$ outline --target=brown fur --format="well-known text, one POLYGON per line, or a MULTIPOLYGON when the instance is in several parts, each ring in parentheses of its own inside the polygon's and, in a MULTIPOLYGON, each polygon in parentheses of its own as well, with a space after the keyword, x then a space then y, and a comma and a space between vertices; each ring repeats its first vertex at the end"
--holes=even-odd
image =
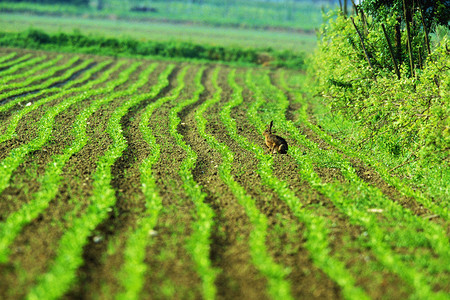
POLYGON ((286 154, 288 150, 288 145, 285 139, 279 136, 272 134, 272 131, 273 121, 271 121, 269 126, 268 127, 263 133, 265 137, 265 142, 269 152, 273 154, 274 153, 286 154))

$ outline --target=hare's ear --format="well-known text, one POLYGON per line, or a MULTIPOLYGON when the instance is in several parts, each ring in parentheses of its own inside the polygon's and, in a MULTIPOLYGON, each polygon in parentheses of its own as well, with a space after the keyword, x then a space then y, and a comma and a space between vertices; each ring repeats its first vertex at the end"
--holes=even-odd
POLYGON ((274 121, 271 121, 269 127, 270 132, 272 130, 273 122, 274 121))

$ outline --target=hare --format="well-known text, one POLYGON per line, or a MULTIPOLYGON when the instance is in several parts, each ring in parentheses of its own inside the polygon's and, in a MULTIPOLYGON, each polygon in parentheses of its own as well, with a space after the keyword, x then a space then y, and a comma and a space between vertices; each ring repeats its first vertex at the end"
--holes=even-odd
POLYGON ((273 154, 274 153, 286 154, 288 150, 288 145, 285 139, 279 136, 272 134, 272 131, 273 121, 271 121, 269 126, 268 127, 263 133, 265 137, 265 142, 268 148, 268 151, 273 154))

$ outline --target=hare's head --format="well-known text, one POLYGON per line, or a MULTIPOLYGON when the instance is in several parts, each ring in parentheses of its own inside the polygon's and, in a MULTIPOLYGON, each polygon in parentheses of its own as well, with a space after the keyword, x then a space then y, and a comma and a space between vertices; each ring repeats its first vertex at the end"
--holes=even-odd
POLYGON ((264 136, 268 136, 272 134, 272 130, 273 122, 272 120, 269 125, 263 133, 264 136))

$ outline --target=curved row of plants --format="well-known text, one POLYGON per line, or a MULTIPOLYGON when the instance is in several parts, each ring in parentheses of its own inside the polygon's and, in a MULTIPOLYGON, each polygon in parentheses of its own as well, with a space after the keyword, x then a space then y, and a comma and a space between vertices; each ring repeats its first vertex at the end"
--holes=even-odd
POLYGON ((197 272, 202 282, 202 294, 205 299, 215 299, 217 291, 214 282, 216 278, 217 272, 212 266, 209 256, 210 252, 211 234, 214 223, 214 211, 204 202, 206 195, 202 190, 202 186, 195 181, 192 173, 197 161, 197 155, 187 143, 183 140, 183 136, 178 132, 177 128, 181 121, 178 115, 184 108, 197 102, 205 88, 202 84, 201 80, 206 68, 202 67, 195 76, 194 82, 197 87, 192 98, 179 101, 177 105, 172 108, 169 114, 170 126, 170 134, 175 138, 177 145, 181 147, 186 153, 186 157, 182 162, 180 167, 179 174, 183 182, 183 188, 192 200, 196 208, 195 221, 193 225, 193 232, 189 238, 186 246, 196 264, 197 272))
POLYGON ((25 54, 18 57, 15 57, 16 52, 14 52, 10 54, 3 57, 5 58, 3 60, 0 64, 0 68, 8 68, 17 64, 28 59, 33 55, 31 54, 25 54))
MULTIPOLYGON (((379 261, 415 288, 413 294, 419 297, 430 297, 445 298, 445 294, 441 292, 435 293, 430 284, 430 277, 426 277, 422 270, 416 266, 412 266, 406 263, 404 258, 393 250, 386 236, 389 236, 389 232, 382 225, 377 217, 369 212, 372 208, 383 207, 386 217, 393 222, 403 221, 406 227, 419 228, 418 232, 414 231, 415 236, 423 229, 424 238, 428 240, 436 254, 440 255, 440 263, 448 261, 448 239, 443 228, 418 217, 394 202, 386 198, 377 188, 368 186, 357 176, 354 168, 339 153, 323 151, 313 142, 305 138, 294 125, 291 121, 286 121, 284 113, 290 103, 283 94, 271 85, 268 75, 261 78, 251 78, 248 83, 258 82, 253 85, 256 95, 264 99, 261 86, 266 94, 272 89, 271 96, 278 100, 271 105, 267 105, 267 112, 277 119, 280 127, 299 143, 308 147, 310 154, 305 156, 300 148, 290 147, 289 153, 297 160, 302 178, 306 179, 313 187, 330 198, 338 209, 349 217, 350 221, 366 228, 369 235, 368 243, 379 261), (348 186, 342 183, 336 184, 325 183, 314 170, 314 164, 325 159, 337 166, 348 181, 348 186), (357 195, 355 203, 346 201, 347 195, 357 195)), ((438 267, 439 261, 431 265, 438 267)), ((262 122, 256 125, 263 126, 262 122)), ((260 100, 262 105, 265 100, 260 100)), ((412 237, 411 241, 416 240, 412 237)))
MULTIPOLYGON (((41 189, 33 196, 33 200, 22 207, 17 211, 9 215, 5 222, 0 223, 0 230, 1 234, 0 245, 0 261, 4 262, 8 260, 9 246, 23 227, 34 219, 47 208, 49 203, 57 194, 60 181, 60 177, 63 167, 71 156, 79 151, 87 143, 88 139, 86 135, 86 122, 89 116, 103 104, 121 95, 117 93, 111 97, 106 97, 101 101, 97 101, 90 107, 82 112, 77 118, 74 124, 73 134, 76 137, 74 143, 65 149, 62 154, 55 156, 50 164, 48 165, 43 178, 41 189)), ((77 102, 85 100, 95 95, 101 95, 109 92, 127 81, 132 72, 136 70, 138 64, 135 64, 120 74, 118 79, 114 82, 108 82, 105 88, 91 91, 78 97, 69 98, 65 101, 49 110, 39 123, 41 127, 40 135, 35 139, 26 144, 21 147, 13 149, 10 155, 0 163, 2 167, 1 175, 3 180, 0 189, 2 192, 9 184, 9 180, 13 172, 26 158, 31 152, 39 149, 44 145, 51 135, 52 128, 56 115, 77 102)), ((118 63, 95 81, 92 81, 93 84, 105 81, 109 78, 110 74, 118 69, 126 61, 118 62, 118 63)))
MULTIPOLYGON (((46 54, 41 56, 37 56, 23 62, 19 63, 16 64, 6 70, 5 70, 1 72, 2 76, 9 75, 14 73, 22 69, 27 68, 34 65, 38 65, 39 67, 38 63, 47 58, 46 54)), ((24 73, 23 71, 17 75, 21 75, 24 73)))
MULTIPOLYGON (((170 95, 161 97, 147 106, 140 117, 139 128, 145 141, 150 147, 150 153, 148 157, 143 160, 140 166, 140 176, 141 188, 145 198, 145 214, 137 221, 137 228, 131 232, 127 240, 124 252, 124 262, 118 275, 123 291, 114 297, 117 299, 139 299, 148 267, 145 263, 145 252, 146 248, 150 242, 149 238, 149 234, 157 224, 160 211, 162 208, 162 201, 152 170, 153 165, 159 160, 161 148, 157 143, 152 131, 149 127, 150 120, 154 111, 169 101, 173 101, 179 97, 181 92, 184 88, 184 79, 190 66, 185 66, 179 73, 177 77, 177 86, 170 95)), ((138 98, 149 99, 153 99, 164 88, 169 85, 168 75, 173 72, 175 65, 169 65, 164 72, 160 74, 158 82, 149 93, 139 95, 138 98)))
POLYGON ((16 52, 12 52, 8 54, 6 54, 0 57, 0 67, 4 65, 4 62, 8 61, 15 57, 17 54, 16 52))
MULTIPOLYGON (((221 179, 229 188, 238 201, 244 208, 247 215, 253 227, 250 237, 249 244, 251 257, 254 265, 266 278, 268 282, 268 290, 270 295, 275 299, 291 299, 290 288, 290 284, 286 279, 287 269, 276 263, 272 257, 268 253, 266 244, 268 223, 266 216, 259 211, 255 203, 255 199, 248 195, 245 190, 233 177, 231 173, 231 168, 234 156, 232 151, 224 144, 217 141, 214 136, 206 132, 206 128, 207 120, 203 117, 207 109, 220 101, 222 90, 217 82, 220 69, 218 66, 214 71, 212 78, 212 83, 216 91, 212 97, 204 102, 197 110, 195 116, 197 123, 198 132, 207 142, 210 146, 220 153, 222 161, 218 168, 221 179)), ((229 77, 233 79, 235 75, 235 69, 233 69, 229 77)), ((230 126, 230 118, 226 119, 230 126)))
MULTIPOLYGON (((63 55, 59 55, 54 58, 50 60, 48 60, 40 64, 38 64, 32 68, 4 77, 1 79, 1 83, 5 84, 9 82, 10 81, 16 80, 20 80, 23 78, 27 78, 42 70, 47 70, 60 61, 63 57, 63 55)), ((1 73, 2 77, 5 73, 1 73)), ((15 72, 10 72, 13 73, 15 72)))
MULTIPOLYGON (((137 80, 129 89, 116 92, 92 104, 86 110, 86 116, 91 115, 101 106, 110 102, 114 99, 124 97, 128 98, 119 108, 115 110, 109 119, 106 131, 113 142, 97 162, 97 167, 93 176, 93 194, 89 200, 89 205, 82 216, 74 220, 72 227, 65 231, 60 241, 56 257, 49 271, 43 275, 27 296, 28 299, 53 299, 61 297, 70 287, 76 278, 76 271, 83 262, 83 246, 87 244, 88 238, 99 224, 107 218, 116 202, 115 192, 111 185, 112 175, 111 170, 112 166, 128 146, 127 142, 122 133, 121 120, 131 108, 152 96, 156 96, 155 91, 145 97, 131 97, 138 89, 146 84, 149 76, 155 69, 158 64, 154 63, 142 72, 137 80)), ((83 116, 81 136, 83 140, 79 146, 83 147, 87 141, 85 130, 87 118, 83 116)), ((140 63, 136 62, 129 67, 134 71, 140 63)), ((170 72, 164 72, 166 79, 170 72)), ((113 91, 113 87, 103 92, 113 91)))
MULTIPOLYGON (((261 175, 263 182, 275 191, 281 199, 285 201, 299 221, 305 224, 306 228, 305 236, 306 242, 305 246, 309 251, 313 262, 321 269, 341 287, 344 297, 350 299, 369 299, 368 295, 360 288, 356 286, 354 278, 345 267, 343 263, 330 255, 330 251, 328 239, 329 231, 324 218, 312 215, 303 206, 300 200, 288 186, 287 182, 277 179, 273 174, 273 159, 271 155, 267 155, 261 147, 248 141, 243 136, 233 135, 241 145, 241 146, 255 153, 256 157, 260 160, 258 172, 261 175)), ((251 105, 247 113, 247 117, 252 125, 262 134, 266 124, 260 119, 258 110, 266 103, 262 90, 258 88, 253 80, 252 72, 248 71, 246 77, 246 85, 254 91, 255 100, 251 105)), ((289 153, 297 151, 299 155, 303 155, 303 151, 290 147, 289 153)), ((236 83, 230 82, 231 85, 236 88, 236 83)), ((278 108, 283 114, 285 110, 278 108)))
POLYGON ((74 93, 78 93, 91 88, 98 84, 104 83, 108 80, 110 75, 114 73, 123 63, 123 61, 118 63, 113 67, 105 72, 95 80, 90 81, 83 86, 76 88, 71 88, 71 86, 81 83, 88 79, 111 63, 111 61, 106 61, 98 64, 93 68, 85 72, 83 76, 71 82, 64 88, 59 88, 45 89, 36 94, 30 95, 24 97, 16 98, 16 101, 12 101, 0 107, 0 112, 6 111, 15 105, 20 101, 21 102, 33 101, 37 97, 51 93, 55 93, 50 96, 42 98, 34 102, 29 102, 19 110, 13 113, 12 117, 10 118, 8 126, 4 132, 0 137, 0 143, 1 143, 14 138, 16 129, 19 123, 24 116, 33 111, 46 104, 56 100, 70 95, 74 93))
POLYGON ((62 65, 58 65, 52 68, 46 70, 46 72, 37 76, 31 77, 25 80, 10 84, 4 86, 0 88, 0 92, 10 88, 10 91, 2 94, 0 98, 0 101, 5 99, 31 91, 46 88, 53 84, 67 79, 76 72, 88 66, 93 60, 85 61, 73 67, 73 65, 80 61, 80 58, 77 56, 73 56, 69 61, 62 65), (60 76, 53 76, 59 71, 68 70, 60 76), (44 82, 33 85, 34 81, 45 80, 44 82))

